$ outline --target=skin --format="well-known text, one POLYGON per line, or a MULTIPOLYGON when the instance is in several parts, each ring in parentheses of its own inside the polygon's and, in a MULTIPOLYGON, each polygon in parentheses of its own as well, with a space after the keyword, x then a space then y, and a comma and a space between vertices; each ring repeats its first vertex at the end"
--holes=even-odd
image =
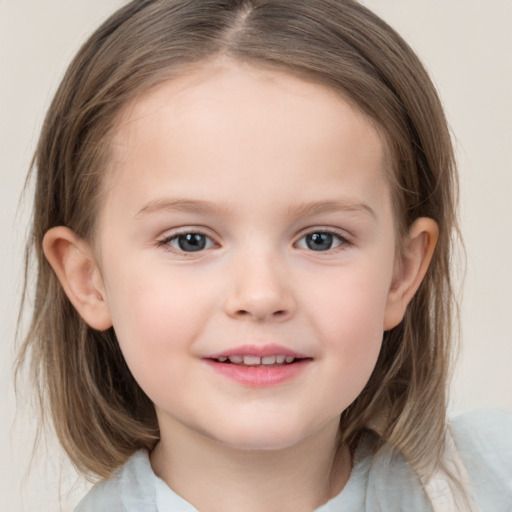
POLYGON ((335 454, 340 413, 357 397, 370 377, 380 350, 383 332, 399 323, 428 266, 437 238, 436 224, 429 219, 418 219, 404 241, 405 253, 396 255, 397 243, 389 187, 384 171, 384 150, 381 137, 372 124, 346 102, 320 86, 281 73, 219 59, 203 65, 148 92, 125 111, 114 137, 105 200, 100 212, 94 248, 65 227, 54 228, 45 236, 44 249, 68 296, 84 319, 94 328, 105 329, 113 325, 129 368, 155 405, 162 436, 150 459, 155 472, 198 509, 208 511, 307 511, 316 508, 342 489, 350 475, 351 461, 346 448, 335 454), (310 358, 302 371, 288 381, 274 386, 250 387, 214 372, 204 357, 248 344, 257 345, 279 344, 310 358), (206 242, 205 249, 189 253, 180 248, 183 233, 202 233, 206 242), (306 235, 333 233, 326 250, 311 250, 306 235))

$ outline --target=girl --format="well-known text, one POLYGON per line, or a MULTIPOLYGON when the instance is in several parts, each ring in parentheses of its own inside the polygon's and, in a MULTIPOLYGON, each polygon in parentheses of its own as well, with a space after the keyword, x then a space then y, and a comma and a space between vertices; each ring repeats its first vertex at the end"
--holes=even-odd
POLYGON ((445 418, 453 299, 449 268, 456 223, 457 180, 448 128, 435 90, 415 54, 389 26, 359 4, 349 0, 160 0, 132 2, 113 15, 84 45, 68 70, 47 116, 35 158, 37 174, 32 243, 39 265, 33 322, 19 359, 30 357, 44 407, 49 407, 59 439, 76 466, 85 474, 103 479, 80 504, 77 511, 284 511, 507 510, 512 501, 510 437, 497 451, 490 439, 502 431, 509 417, 465 418, 447 429, 445 418))

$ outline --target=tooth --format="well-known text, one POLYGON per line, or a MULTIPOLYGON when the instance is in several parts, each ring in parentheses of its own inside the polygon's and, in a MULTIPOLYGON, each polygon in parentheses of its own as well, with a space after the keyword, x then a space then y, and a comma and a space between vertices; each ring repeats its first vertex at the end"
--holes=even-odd
POLYGON ((267 356, 261 358, 261 363, 265 365, 268 365, 276 363, 276 356, 267 356))
POLYGON ((280 364, 284 363, 285 359, 285 356, 283 355, 280 355, 276 356, 276 363, 280 364))
POLYGON ((257 356, 244 356, 243 359, 243 363, 246 365, 257 365, 261 364, 261 358, 257 356))
POLYGON ((294 361, 295 357, 293 356, 286 356, 285 359, 286 363, 292 363, 294 361))
POLYGON ((228 360, 228 358, 224 356, 222 356, 216 359, 220 362, 224 362, 228 360))
POLYGON ((238 364, 243 363, 244 359, 242 356, 232 355, 234 356, 229 356, 229 359, 231 363, 233 363, 238 364))

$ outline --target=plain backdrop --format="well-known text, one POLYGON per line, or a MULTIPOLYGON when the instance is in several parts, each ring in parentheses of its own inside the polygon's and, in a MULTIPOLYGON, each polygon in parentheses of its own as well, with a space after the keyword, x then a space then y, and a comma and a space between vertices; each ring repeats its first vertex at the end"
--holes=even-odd
MULTIPOLYGON (((467 252, 467 270, 462 307, 462 348, 452 390, 451 414, 478 407, 498 407, 512 410, 512 335, 509 328, 512 309, 512 0, 364 0, 365 4, 382 16, 406 38, 424 61, 439 89, 455 138, 461 177, 462 207, 462 226, 467 252)), ((66 66, 81 43, 108 14, 124 3, 116 0, 0 0, 0 227, 2 235, 0 269, 0 328, 2 348, 0 363, 0 512, 70 511, 86 488, 68 465, 61 465, 62 455, 51 438, 46 440, 28 477, 26 471, 32 447, 36 417, 28 406, 29 398, 25 396, 15 406, 12 373, 16 319, 22 280, 22 251, 27 230, 30 197, 18 208, 19 198, 43 117, 66 66)))

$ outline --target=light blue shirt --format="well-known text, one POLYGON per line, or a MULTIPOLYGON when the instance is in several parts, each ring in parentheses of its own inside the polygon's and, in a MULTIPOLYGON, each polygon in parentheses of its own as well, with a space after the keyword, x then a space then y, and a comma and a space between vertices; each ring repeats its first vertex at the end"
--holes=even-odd
MULTIPOLYGON (((451 425, 454 438, 468 472, 474 500, 480 512, 512 512, 512 413, 501 411, 475 411, 456 418, 451 425)), ((349 479, 342 492, 314 512, 431 512, 432 508, 416 474, 401 455, 387 445, 376 453, 372 452, 372 438, 366 437, 360 443, 354 457, 354 466, 349 479)), ((74 512, 198 512, 195 508, 171 489, 152 471, 147 452, 139 450, 109 479, 96 484, 80 503, 74 512)))

